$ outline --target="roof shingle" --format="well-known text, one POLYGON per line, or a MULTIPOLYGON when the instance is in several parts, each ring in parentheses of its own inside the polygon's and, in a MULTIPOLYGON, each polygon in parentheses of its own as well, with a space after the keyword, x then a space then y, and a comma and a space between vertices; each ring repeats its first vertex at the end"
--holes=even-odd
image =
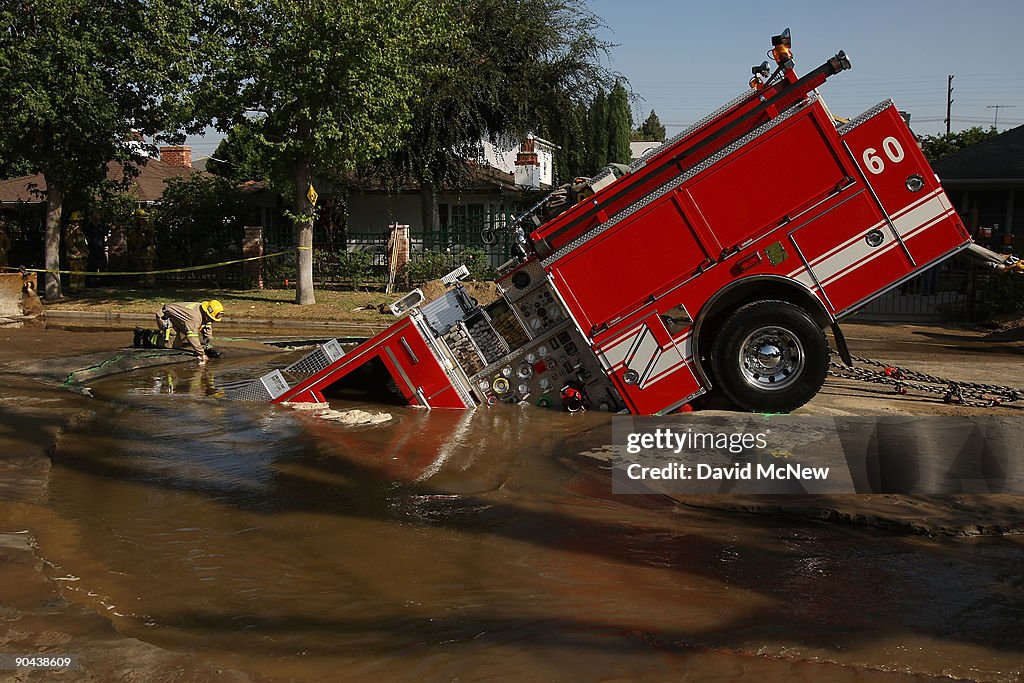
POLYGON ((932 167, 941 180, 1024 180, 1024 125, 1006 131, 990 139, 967 147, 944 157, 932 163, 932 167))
MULTIPOLYGON (((156 202, 162 197, 168 179, 175 177, 187 177, 200 172, 192 168, 168 164, 156 159, 149 159, 146 164, 139 166, 139 175, 132 180, 131 185, 132 191, 141 202, 156 202)), ((34 203, 42 203, 47 185, 41 174, 36 174, 0 181, 0 202, 7 203, 19 202, 34 203)), ((115 161, 108 164, 107 179, 118 183, 124 176, 123 166, 115 161)))

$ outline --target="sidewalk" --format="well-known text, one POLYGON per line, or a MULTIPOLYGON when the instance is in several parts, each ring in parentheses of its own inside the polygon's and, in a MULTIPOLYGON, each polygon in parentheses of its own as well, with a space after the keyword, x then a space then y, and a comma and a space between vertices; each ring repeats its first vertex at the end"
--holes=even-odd
MULTIPOLYGON (((364 333, 374 333, 387 328, 395 319, 391 317, 381 315, 380 323, 363 320, 327 320, 284 318, 244 318, 230 317, 216 323, 217 327, 235 330, 242 328, 271 328, 345 330, 358 330, 364 333)), ((47 322, 58 325, 79 327, 132 328, 136 326, 149 327, 154 326, 154 315, 149 313, 137 313, 123 312, 55 310, 48 308, 45 313, 47 322)))

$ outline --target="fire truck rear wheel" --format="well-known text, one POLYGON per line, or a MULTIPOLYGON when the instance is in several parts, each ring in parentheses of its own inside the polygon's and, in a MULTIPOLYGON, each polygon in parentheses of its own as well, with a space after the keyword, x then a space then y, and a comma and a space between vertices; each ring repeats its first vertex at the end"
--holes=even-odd
POLYGON ((723 322, 712 348, 712 368, 720 389, 730 401, 742 409, 755 412, 788 412, 801 406, 814 397, 823 385, 828 370, 828 345, 823 331, 804 309, 788 302, 769 300, 746 304, 734 312, 723 322))

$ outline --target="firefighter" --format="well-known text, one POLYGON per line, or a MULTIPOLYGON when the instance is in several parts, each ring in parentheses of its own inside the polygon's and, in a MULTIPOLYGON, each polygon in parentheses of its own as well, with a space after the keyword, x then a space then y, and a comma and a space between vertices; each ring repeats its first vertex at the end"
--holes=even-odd
POLYGON ((155 276, 151 272, 154 268, 156 250, 155 245, 155 233, 148 213, 140 208, 135 211, 135 224, 127 235, 127 248, 130 266, 134 270, 141 271, 148 274, 141 276, 146 286, 155 286, 155 276))
POLYGON ((82 212, 76 211, 71 214, 67 228, 66 241, 66 251, 68 270, 73 271, 69 276, 69 291, 73 293, 81 292, 85 286, 85 277, 84 273, 86 269, 89 250, 88 243, 81 227, 83 216, 82 212))
POLYGON ((143 337, 141 345, 138 332, 136 334, 136 345, 146 346, 151 345, 160 348, 168 348, 173 332, 177 335, 173 344, 174 348, 186 347, 194 352, 201 365, 205 363, 208 357, 218 358, 221 354, 212 347, 212 323, 221 320, 224 309, 222 303, 217 300, 208 300, 200 302, 184 302, 165 304, 156 316, 157 328, 147 339, 143 337))
POLYGON ((102 218, 98 212, 92 212, 83 230, 89 244, 89 255, 87 267, 90 272, 102 272, 108 270, 107 239, 110 230, 102 222, 102 218))
POLYGON ((0 267, 5 267, 9 266, 9 262, 10 240, 6 228, 6 224, 2 218, 0 218, 0 267))

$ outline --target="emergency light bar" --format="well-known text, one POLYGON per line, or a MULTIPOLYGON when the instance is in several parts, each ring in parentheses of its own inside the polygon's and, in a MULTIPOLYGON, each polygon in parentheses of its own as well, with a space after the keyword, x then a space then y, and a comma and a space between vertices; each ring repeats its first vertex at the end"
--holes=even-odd
POLYGON ((773 48, 770 54, 778 65, 783 68, 789 69, 793 67, 793 55, 791 47, 791 33, 788 27, 780 34, 772 37, 772 42, 773 48))

